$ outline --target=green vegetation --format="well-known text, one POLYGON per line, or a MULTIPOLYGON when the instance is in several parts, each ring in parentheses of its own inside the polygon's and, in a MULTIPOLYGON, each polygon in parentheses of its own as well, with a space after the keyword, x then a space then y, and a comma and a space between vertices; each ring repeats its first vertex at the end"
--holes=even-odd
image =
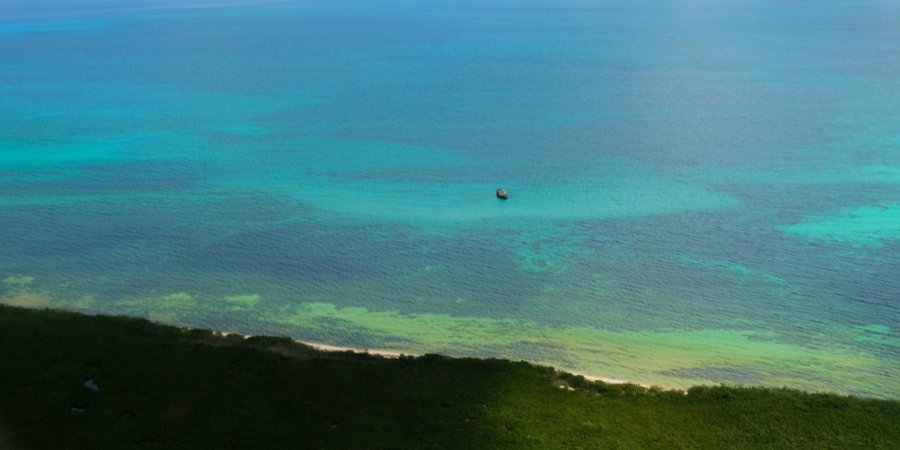
POLYGON ((232 448, 515 448, 831 448, 900 448, 900 402, 774 389, 726 387, 694 387, 686 393, 631 385, 609 385, 525 363, 496 360, 452 359, 433 355, 392 360, 350 353, 323 353, 285 338, 220 336, 211 332, 160 326, 141 319, 77 315, 72 313, 0 306, 0 445, 23 449, 232 448), (91 379, 100 389, 95 391, 84 384, 91 379))

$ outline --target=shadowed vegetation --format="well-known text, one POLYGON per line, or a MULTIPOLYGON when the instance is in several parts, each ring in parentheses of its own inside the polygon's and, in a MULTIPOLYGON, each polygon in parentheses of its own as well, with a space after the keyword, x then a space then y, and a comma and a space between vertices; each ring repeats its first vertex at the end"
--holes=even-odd
POLYGON ((762 388, 696 387, 686 392, 592 382, 577 376, 521 362, 447 358, 435 355, 389 359, 350 353, 324 353, 285 338, 222 336, 206 331, 162 326, 140 319, 80 315, 66 312, 0 307, 0 418, 0 444, 26 449, 96 448, 417 448, 723 448, 897 448, 900 443, 900 402, 762 388), (91 380, 99 390, 85 386, 91 380))

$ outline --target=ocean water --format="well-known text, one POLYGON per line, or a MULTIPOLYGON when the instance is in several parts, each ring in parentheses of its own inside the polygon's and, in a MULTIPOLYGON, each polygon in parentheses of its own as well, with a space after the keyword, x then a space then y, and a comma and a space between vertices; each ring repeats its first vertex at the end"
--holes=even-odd
POLYGON ((674 387, 723 382, 833 391, 900 398, 900 3, 885 1, 384 0, 263 3, 168 0, 62 2, 11 0, 0 5, 0 302, 147 317, 161 322, 247 333, 288 335, 305 341, 410 352, 523 359, 601 376, 674 387), (498 185, 511 192, 508 202, 493 197, 498 185))

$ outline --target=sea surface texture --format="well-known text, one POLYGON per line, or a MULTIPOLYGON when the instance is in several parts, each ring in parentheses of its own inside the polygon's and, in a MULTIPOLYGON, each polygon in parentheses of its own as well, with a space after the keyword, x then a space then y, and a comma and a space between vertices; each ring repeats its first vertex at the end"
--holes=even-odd
POLYGON ((671 387, 720 382, 836 391, 876 397, 900 397, 900 1, 823 1, 447 0, 252 2, 7 0, 0 4, 0 301, 10 304, 146 317, 163 322, 364 348, 531 360, 583 373, 671 387), (506 202, 494 197, 501 185, 510 193, 506 202))

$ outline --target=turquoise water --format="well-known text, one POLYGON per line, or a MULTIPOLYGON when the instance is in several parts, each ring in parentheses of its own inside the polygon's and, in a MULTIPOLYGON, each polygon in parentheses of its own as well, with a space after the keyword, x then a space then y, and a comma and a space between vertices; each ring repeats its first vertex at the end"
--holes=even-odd
POLYGON ((871 1, 433 1, 303 2, 228 8, 201 2, 147 0, 114 8, 103 2, 61 3, 49 0, 0 6, 0 302, 134 315, 171 323, 250 333, 283 334, 310 341, 369 348, 525 359, 601 376, 676 387, 722 382, 823 389, 882 397, 900 397, 900 57, 900 3, 871 1), (511 192, 508 202, 493 198, 498 185, 511 192))

